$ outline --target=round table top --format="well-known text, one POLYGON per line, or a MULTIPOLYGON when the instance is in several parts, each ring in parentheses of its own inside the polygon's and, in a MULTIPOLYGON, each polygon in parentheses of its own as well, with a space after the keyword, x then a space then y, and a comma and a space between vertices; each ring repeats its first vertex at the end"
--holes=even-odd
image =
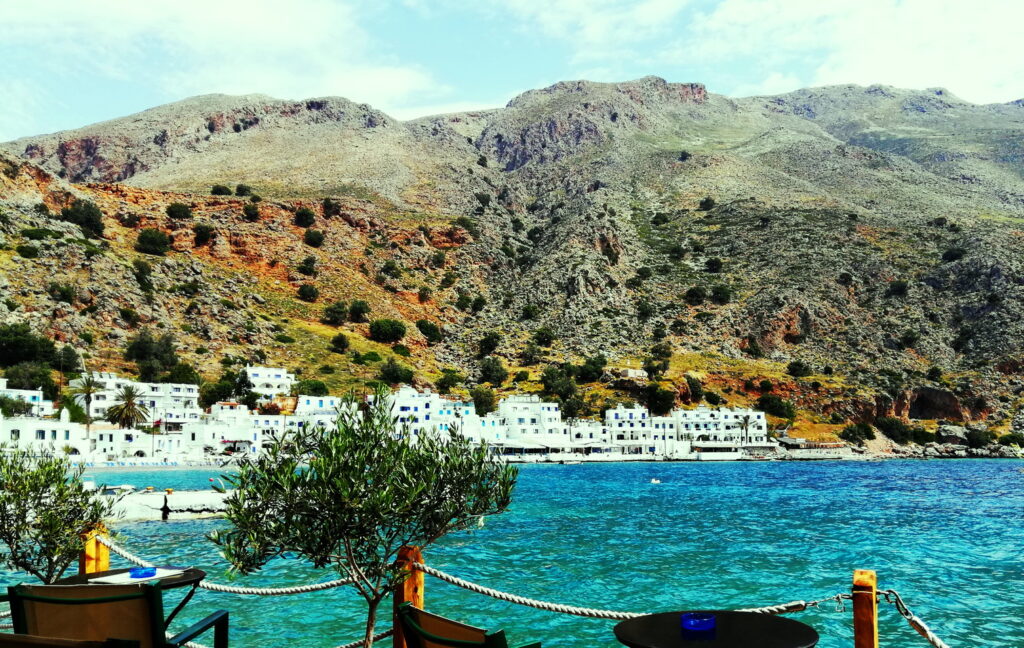
POLYGON ((788 618, 761 613, 707 610, 688 610, 647 615, 620 622, 614 628, 616 637, 621 643, 633 648, 814 648, 819 640, 819 634, 808 625, 788 618), (715 635, 713 639, 683 639, 681 627, 681 615, 688 612, 701 612, 716 615, 715 635))
MULTIPOLYGON (((169 589, 188 586, 199 583, 205 578, 205 571, 194 568, 168 567, 160 566, 164 569, 184 570, 183 574, 158 579, 154 578, 139 579, 139 582, 150 582, 154 580, 159 580, 162 589, 169 589)), ((62 585, 74 585, 91 584, 92 579, 123 574, 129 572, 128 568, 110 570, 85 574, 81 573, 74 576, 66 577, 58 580, 53 584, 62 585)))

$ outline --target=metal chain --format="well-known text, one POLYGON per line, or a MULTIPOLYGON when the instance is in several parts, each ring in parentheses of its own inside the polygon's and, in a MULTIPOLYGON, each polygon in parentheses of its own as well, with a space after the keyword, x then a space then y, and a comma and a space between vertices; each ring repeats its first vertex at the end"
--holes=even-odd
MULTIPOLYGON (((198 587, 212 591, 244 595, 277 596, 297 594, 324 590, 350 584, 354 579, 339 579, 322 583, 300 586, 276 588, 265 588, 243 587, 220 584, 204 580, 199 583, 198 587)), ((155 564, 140 557, 123 548, 107 538, 100 536, 96 536, 97 540, 114 552, 130 562, 143 567, 155 567, 155 564)))
POLYGON ((884 597, 886 601, 894 605, 897 610, 907 621, 909 625, 936 648, 950 648, 946 643, 933 632, 925 622, 914 614, 905 604, 898 592, 891 590, 881 590, 878 592, 879 596, 884 597))

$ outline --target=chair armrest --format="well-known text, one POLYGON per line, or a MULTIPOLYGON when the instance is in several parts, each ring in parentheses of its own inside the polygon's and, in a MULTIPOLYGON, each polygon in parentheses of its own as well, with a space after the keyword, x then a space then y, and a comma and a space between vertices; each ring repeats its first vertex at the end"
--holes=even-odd
POLYGON ((167 640, 166 645, 177 648, 201 635, 212 627, 215 628, 215 635, 214 648, 228 648, 228 623, 229 615, 226 610, 219 610, 167 640))

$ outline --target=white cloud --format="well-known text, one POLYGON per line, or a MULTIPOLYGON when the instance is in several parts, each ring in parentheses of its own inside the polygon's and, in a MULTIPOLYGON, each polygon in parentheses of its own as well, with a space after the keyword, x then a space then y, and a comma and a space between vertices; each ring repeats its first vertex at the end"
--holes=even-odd
MULTIPOLYGON (((126 81, 157 89, 170 99, 215 92, 234 94, 260 93, 294 99, 320 95, 341 95, 385 110, 411 101, 438 100, 451 91, 420 66, 395 63, 376 50, 374 40, 359 26, 360 12, 356 5, 336 0, 253 0, 224 2, 204 0, 147 0, 143 2, 122 2, 118 0, 52 0, 48 2, 7 3, 0 26, 0 40, 9 48, 37 48, 45 42, 44 63, 55 76, 72 75, 126 81)), ((7 86, 16 71, 0 72, 0 84, 7 86)))
MULTIPOLYGON (((1024 17, 1024 3, 994 0, 835 0, 826 3, 815 0, 789 0, 782 2, 759 0, 723 0, 711 11, 695 18, 692 40, 677 42, 673 56, 687 56, 708 64, 745 62, 768 77, 789 77, 793 69, 811 68, 806 82, 812 85, 882 83, 906 88, 945 87, 964 98, 978 103, 1006 101, 1024 96, 1024 59, 1013 53, 1024 17)), ((729 94, 744 94, 742 87, 729 94)))
POLYGON ((520 20, 530 22, 548 36, 569 42, 574 48, 574 63, 606 59, 623 56, 639 44, 670 32, 673 21, 688 4, 688 0, 644 0, 640 2, 625 0, 509 0, 501 5, 520 20))

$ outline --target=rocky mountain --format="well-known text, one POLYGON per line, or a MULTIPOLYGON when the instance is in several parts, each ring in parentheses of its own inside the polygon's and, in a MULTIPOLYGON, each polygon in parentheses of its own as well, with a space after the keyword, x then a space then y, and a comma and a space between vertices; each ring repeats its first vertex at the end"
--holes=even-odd
MULTIPOLYGON (((612 365, 638 367, 656 341, 669 341, 675 353, 664 382, 692 400, 688 374, 734 403, 758 397, 751 384, 767 377, 812 417, 862 420, 881 415, 1007 422, 1019 405, 1024 363, 1024 266, 1019 252, 1024 220, 1024 109, 1019 102, 979 107, 941 91, 849 86, 810 89, 779 96, 732 99, 707 92, 703 86, 648 77, 624 83, 565 82, 519 95, 502 109, 401 121, 339 97, 287 102, 256 95, 198 97, 85 128, 1 144, 6 170, 0 192, 8 249, 0 254, 8 283, 0 287, 17 304, 2 319, 26 320, 70 341, 88 331, 103 331, 103 362, 116 364, 118 343, 138 325, 117 318, 120 307, 141 313, 141 322, 178 331, 186 349, 206 348, 205 367, 213 371, 218 354, 259 354, 312 372, 329 365, 336 388, 374 377, 374 368, 329 351, 327 341, 338 329, 319 323, 325 303, 365 298, 376 314, 404 320, 410 330, 406 343, 421 380, 435 380, 444 365, 477 376, 479 338, 490 330, 502 335, 495 353, 506 365, 529 372, 521 386, 535 387, 545 362, 605 354, 612 365), (108 224, 103 253, 86 259, 67 253, 77 233, 55 214, 77 197, 98 203, 108 224), (173 234, 173 252, 157 263, 158 290, 139 294, 130 270, 136 231, 148 226, 173 234), (69 305, 51 304, 43 283, 64 272, 88 297, 69 305), (30 227, 58 230, 63 238, 44 241, 39 259, 23 259, 13 250, 30 227), (541 364, 524 366, 522 353, 539 327, 550 327, 558 337, 541 364), (211 185, 244 183, 262 196, 255 220, 244 214, 248 197, 208 196, 211 185), (313 211, 326 243, 311 249, 293 215, 302 207, 313 211), (443 326, 445 341, 431 344, 411 323, 425 319, 443 326), (172 290, 193 275, 204 277, 203 295, 187 299, 172 290), (163 212, 172 201, 190 205, 192 217, 177 221, 163 212), (294 297, 303 282, 318 286, 321 295, 312 305, 294 297), (212 242, 195 244, 194 222, 212 225, 212 242), (316 276, 296 271, 305 256, 315 256, 316 276)), ((391 348, 365 340, 366 324, 346 324, 361 349, 393 357, 391 348)), ((636 394, 628 381, 591 387, 598 396, 636 394)))

